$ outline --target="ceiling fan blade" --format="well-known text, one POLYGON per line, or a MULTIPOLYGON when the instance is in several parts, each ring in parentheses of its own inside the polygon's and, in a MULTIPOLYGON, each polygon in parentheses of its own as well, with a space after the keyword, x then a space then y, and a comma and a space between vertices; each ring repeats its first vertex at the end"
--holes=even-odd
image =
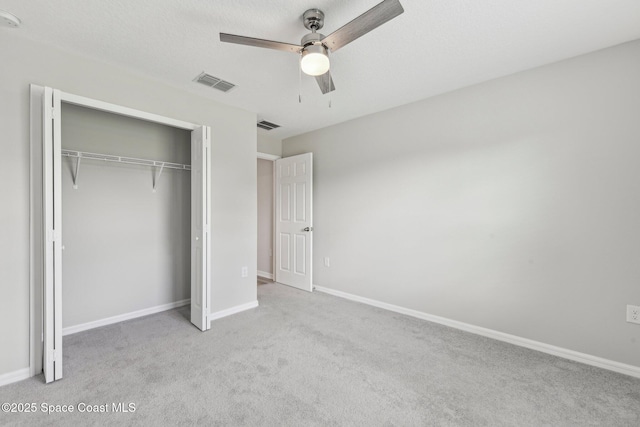
POLYGON ((267 48, 295 53, 299 53, 302 48, 302 46, 279 42, 236 35, 224 33, 220 33, 220 41, 223 42, 239 44, 263 48, 267 48))
POLYGON ((323 39, 322 43, 326 45, 333 53, 347 44, 403 13, 404 9, 398 0, 385 0, 334 32, 323 39))
POLYGON ((335 90, 335 87, 332 78, 330 74, 330 71, 325 72, 327 73, 315 77, 318 84, 323 94, 325 94, 335 90))

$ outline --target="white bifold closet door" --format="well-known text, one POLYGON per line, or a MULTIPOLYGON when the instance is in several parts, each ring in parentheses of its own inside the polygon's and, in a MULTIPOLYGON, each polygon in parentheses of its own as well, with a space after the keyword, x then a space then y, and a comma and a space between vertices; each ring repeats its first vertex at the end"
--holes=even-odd
POLYGON ((313 174, 312 161, 312 152, 275 160, 275 205, 276 250, 275 281, 310 292, 313 290, 312 279, 312 178, 313 174))
POLYGON ((210 214, 210 183, 210 129, 204 126, 191 131, 191 187, 192 191, 191 206, 191 322, 202 331, 209 329, 208 312, 210 285, 210 226, 209 222, 210 214))
POLYGON ((43 199, 44 258, 43 321, 43 369, 46 383, 62 378, 62 269, 61 238, 62 234, 61 205, 61 106, 60 91, 48 87, 44 89, 43 100, 43 199))

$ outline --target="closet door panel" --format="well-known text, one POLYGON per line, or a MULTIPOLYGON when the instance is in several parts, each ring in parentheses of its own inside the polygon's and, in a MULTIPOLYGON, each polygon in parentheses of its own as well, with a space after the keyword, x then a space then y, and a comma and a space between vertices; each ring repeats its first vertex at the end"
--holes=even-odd
POLYGON ((208 312, 210 293, 210 228, 209 224, 210 208, 209 196, 210 178, 210 129, 204 126, 192 131, 191 152, 191 186, 192 190, 191 199, 191 296, 191 322, 202 331, 209 329, 208 312))
POLYGON ((61 204, 61 108, 60 91, 45 86, 43 97, 43 185, 44 192, 43 205, 43 227, 45 234, 44 256, 43 317, 43 369, 46 383, 62 379, 62 269, 61 241, 62 235, 61 204))

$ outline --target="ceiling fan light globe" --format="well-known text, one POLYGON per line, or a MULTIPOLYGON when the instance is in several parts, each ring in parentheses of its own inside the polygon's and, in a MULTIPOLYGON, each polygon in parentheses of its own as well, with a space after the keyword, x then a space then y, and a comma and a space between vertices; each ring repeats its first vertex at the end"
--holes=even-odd
POLYGON ((301 68, 304 73, 311 76, 317 76, 325 74, 330 68, 330 61, 323 47, 319 46, 311 46, 302 52, 301 68))

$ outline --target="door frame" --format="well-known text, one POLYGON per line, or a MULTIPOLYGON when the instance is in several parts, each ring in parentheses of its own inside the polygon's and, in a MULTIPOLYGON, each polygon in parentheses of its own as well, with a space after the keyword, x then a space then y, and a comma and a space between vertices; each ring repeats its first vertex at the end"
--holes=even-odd
POLYGON ((257 152, 257 159, 267 160, 272 162, 272 190, 271 194, 272 200, 272 227, 271 231, 272 237, 272 246, 271 251, 273 255, 272 258, 272 280, 277 283, 275 272, 276 261, 275 238, 275 173, 275 161, 282 158, 282 156, 265 153, 261 152, 257 152))
MULTIPOLYGON (((211 211, 209 207, 211 202, 211 149, 210 128, 203 125, 184 121, 73 94, 56 89, 30 84, 30 269, 30 325, 29 330, 30 376, 38 375, 43 369, 45 308, 43 303, 45 276, 44 260, 45 248, 49 239, 43 225, 45 207, 49 202, 42 201, 48 192, 44 187, 44 163, 45 153, 43 148, 45 127, 43 118, 53 116, 58 120, 57 129, 61 128, 60 110, 54 107, 51 111, 45 111, 43 100, 45 92, 54 94, 55 104, 59 107, 65 103, 186 130, 193 131, 204 128, 208 137, 205 163, 208 171, 202 174, 202 184, 206 190, 202 195, 207 199, 202 202, 207 206, 205 219, 206 245, 203 249, 207 273, 204 280, 205 303, 202 308, 206 317, 210 316, 211 282, 211 211)), ((61 143, 55 143, 51 154, 55 157, 60 158, 61 143)), ((61 337, 61 313, 57 313, 56 317, 60 316, 56 321, 61 337)), ((54 179, 60 180, 60 168, 53 172, 54 179)), ((211 322, 207 320, 204 325, 208 329, 211 322)), ((60 235, 58 230, 55 235, 60 235)))

